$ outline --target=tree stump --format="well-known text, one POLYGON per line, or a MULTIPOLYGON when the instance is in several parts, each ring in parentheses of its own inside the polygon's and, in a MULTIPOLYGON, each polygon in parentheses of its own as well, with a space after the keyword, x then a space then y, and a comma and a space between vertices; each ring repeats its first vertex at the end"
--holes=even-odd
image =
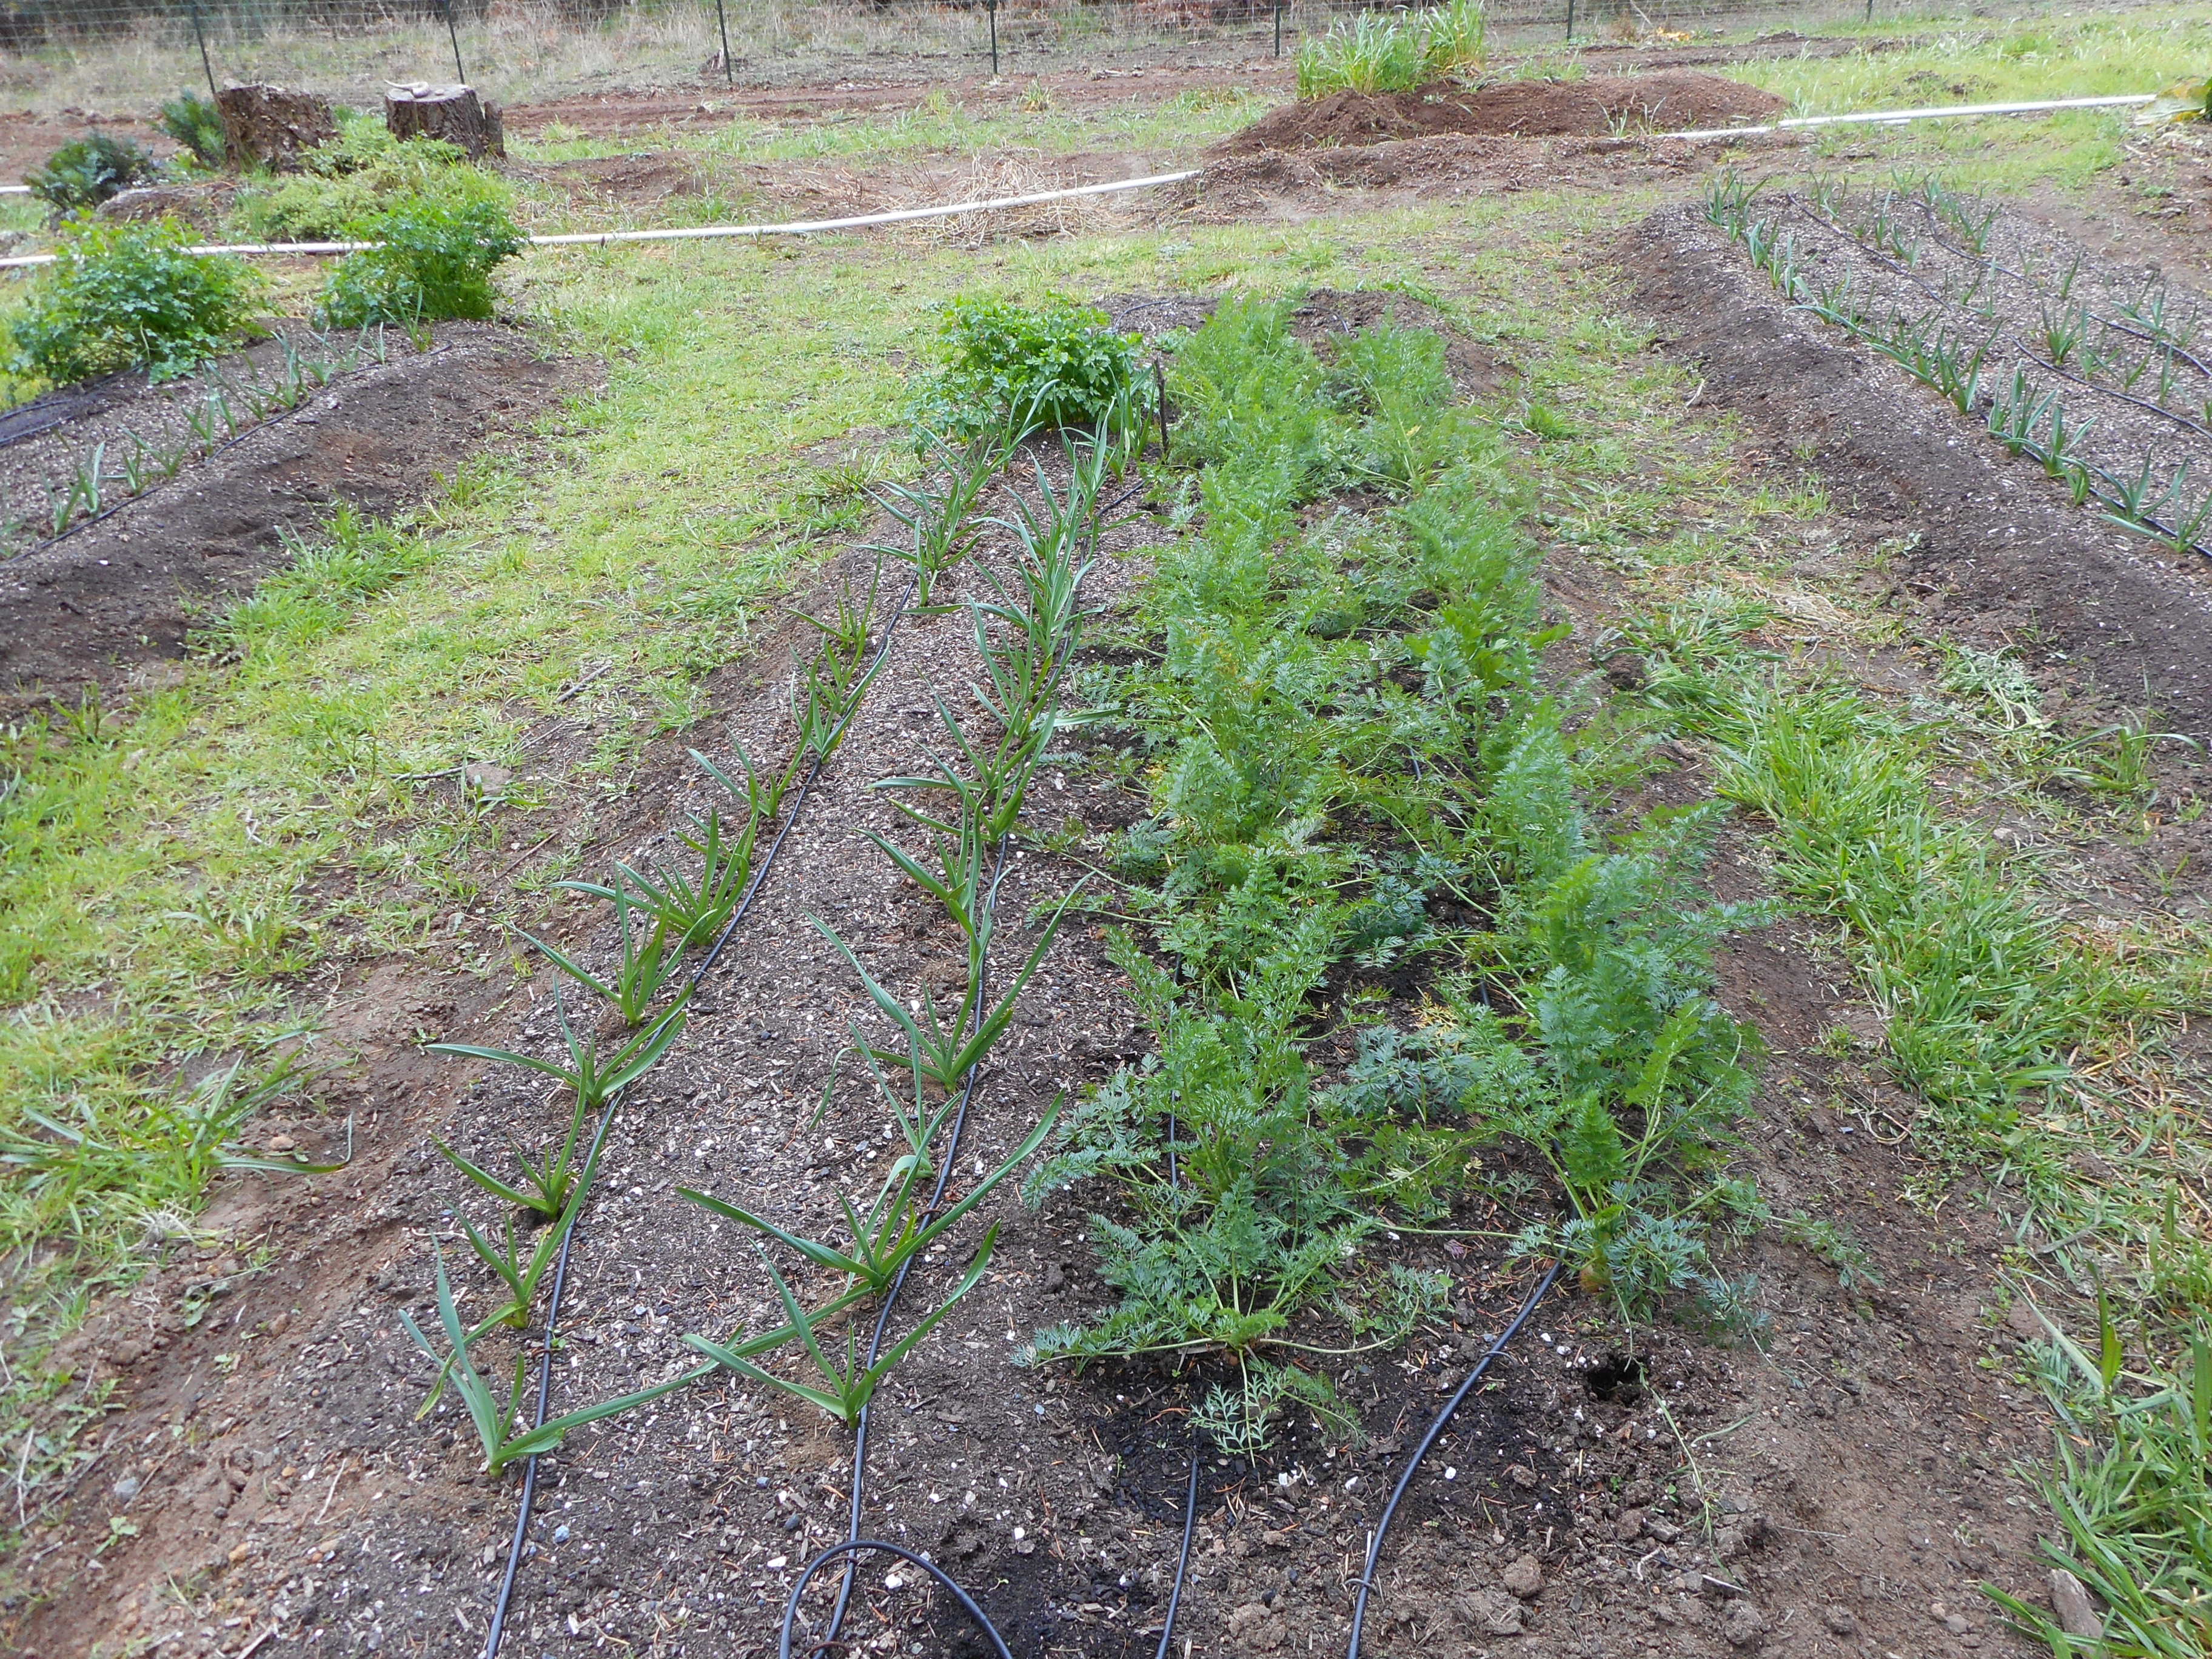
POLYGON ((404 139, 418 137, 445 140, 460 148, 471 160, 505 155, 500 107, 495 104, 480 100, 476 89, 465 85, 438 85, 414 82, 388 85, 384 103, 387 128, 395 137, 404 139))
POLYGON ((228 87, 218 93, 216 100, 234 166, 257 165, 278 172, 298 171, 307 149, 337 138, 337 133, 329 100, 315 94, 264 85, 228 87))

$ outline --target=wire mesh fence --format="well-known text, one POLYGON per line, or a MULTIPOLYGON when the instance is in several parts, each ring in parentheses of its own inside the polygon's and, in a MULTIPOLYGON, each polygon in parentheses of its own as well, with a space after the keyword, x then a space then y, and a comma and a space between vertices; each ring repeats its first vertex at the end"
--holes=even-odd
MULTIPOLYGON (((387 81, 465 79, 502 102, 525 102, 601 90, 853 79, 955 79, 981 74, 1032 75, 1089 67, 1222 63, 1295 53, 1298 42, 1350 13, 1391 9, 1364 0, 0 0, 0 79, 58 102, 114 105, 198 83, 264 82, 310 88, 349 102, 374 102, 387 81)), ((1506 50, 1595 38, 1650 39, 1715 27, 1809 27, 1894 13, 1898 0, 1492 0, 1491 37, 1506 50)))

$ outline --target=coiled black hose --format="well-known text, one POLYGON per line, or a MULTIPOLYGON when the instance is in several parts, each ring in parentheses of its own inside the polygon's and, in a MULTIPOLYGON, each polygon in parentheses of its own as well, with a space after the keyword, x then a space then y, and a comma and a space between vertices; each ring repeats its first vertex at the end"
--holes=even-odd
POLYGON ((1405 1492, 1426 1455, 1473 1389, 1533 1315, 1540 1302, 1559 1277, 1563 1267, 1555 1262, 1534 1288, 1511 1321, 1476 1363, 1467 1378, 1441 1410, 1404 1468, 1370 1538, 1354 1609, 1347 1659, 1359 1659, 1364 1620, 1385 1537, 1405 1492))

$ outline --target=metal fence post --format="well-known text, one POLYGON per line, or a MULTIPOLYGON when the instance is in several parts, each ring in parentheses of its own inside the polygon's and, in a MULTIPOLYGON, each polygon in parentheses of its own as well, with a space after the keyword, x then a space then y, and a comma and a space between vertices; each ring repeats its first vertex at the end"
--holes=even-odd
POLYGON ((1273 56, 1279 59, 1282 54, 1283 7, 1282 0, 1276 0, 1273 9, 1273 56))
POLYGON ((724 0, 715 0, 722 53, 726 73, 726 84, 733 85, 733 68, 727 34, 726 20, 724 0))
POLYGON ((191 0, 191 13, 197 42, 212 100, 218 95, 204 34, 198 0, 191 0))
POLYGON ((463 64, 450 0, 440 0, 447 23, 456 68, 457 80, 466 85, 467 79, 463 64))
POLYGON ((986 0, 986 7, 989 21, 990 51, 994 79, 1000 76, 1000 64, 999 47, 996 32, 996 12, 998 9, 998 0, 986 0))
POLYGON ((1565 40, 1571 41, 1574 24, 1575 0, 1567 0, 1565 27, 1565 40))

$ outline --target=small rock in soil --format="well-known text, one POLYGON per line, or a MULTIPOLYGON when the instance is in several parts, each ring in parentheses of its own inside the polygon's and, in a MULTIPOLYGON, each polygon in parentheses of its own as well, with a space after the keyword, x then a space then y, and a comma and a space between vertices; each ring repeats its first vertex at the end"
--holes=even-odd
POLYGON ((1820 1615, 1822 1621, 1831 1633, 1846 1637, 1855 1634, 1857 1629, 1856 1619, 1850 1609, 1839 1605, 1832 1605, 1822 1608, 1820 1615))
POLYGON ((1540 1565, 1533 1554, 1524 1553, 1506 1567, 1501 1576, 1501 1583, 1512 1595, 1523 1600, 1532 1599, 1540 1593, 1544 1586, 1544 1578, 1540 1565))
POLYGON ((1522 1611, 1518 1602, 1498 1590, 1482 1589, 1454 1599, 1451 1608, 1460 1622, 1492 1636, 1510 1636, 1520 1634, 1523 1628, 1522 1611))
POLYGON ((2052 1569, 2049 1580, 2053 1606, 2063 1630, 2069 1635, 2086 1640, 2100 1640, 2105 1634, 2104 1622, 2087 1589, 2075 1575, 2063 1569, 2052 1569))
POLYGON ((1730 1645, 1741 1649, 1747 1649, 1759 1644, 1765 1632, 1765 1620, 1748 1601, 1736 1601, 1730 1604, 1719 1623, 1720 1633, 1730 1645))

